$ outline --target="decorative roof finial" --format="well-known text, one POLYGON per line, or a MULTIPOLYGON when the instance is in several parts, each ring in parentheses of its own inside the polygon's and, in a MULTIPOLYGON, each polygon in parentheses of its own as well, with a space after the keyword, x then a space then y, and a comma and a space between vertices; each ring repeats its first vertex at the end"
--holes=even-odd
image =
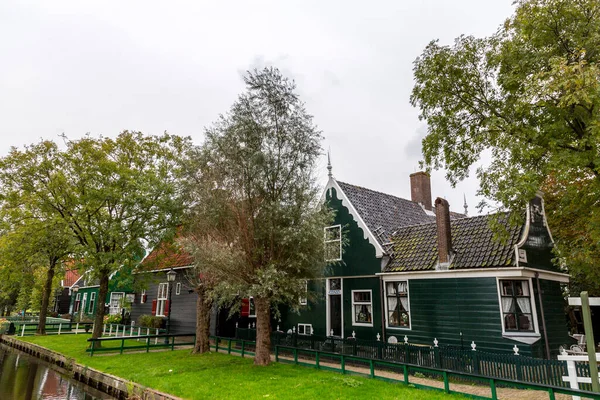
POLYGON ((466 200, 466 194, 463 194, 464 198, 464 203, 463 208, 464 206, 464 212, 465 216, 468 216, 468 206, 466 200))
POLYGON ((330 159, 330 152, 329 150, 327 154, 328 158, 328 163, 327 167, 328 171, 328 177, 331 178, 332 176, 332 167, 330 159))

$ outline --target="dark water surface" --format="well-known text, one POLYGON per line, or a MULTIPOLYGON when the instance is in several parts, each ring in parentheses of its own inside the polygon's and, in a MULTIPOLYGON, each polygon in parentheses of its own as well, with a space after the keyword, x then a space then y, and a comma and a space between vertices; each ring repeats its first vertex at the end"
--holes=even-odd
POLYGON ((16 350, 5 350, 0 347, 0 400, 106 400, 115 398, 98 391, 79 382, 73 381, 52 368, 47 363, 16 350))

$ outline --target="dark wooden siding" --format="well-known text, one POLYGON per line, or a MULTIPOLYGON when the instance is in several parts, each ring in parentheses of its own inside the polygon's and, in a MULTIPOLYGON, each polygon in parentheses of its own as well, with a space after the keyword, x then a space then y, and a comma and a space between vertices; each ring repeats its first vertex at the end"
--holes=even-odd
MULTIPOLYGON (((544 280, 540 280, 540 286, 542 293, 542 297, 544 312, 548 334, 548 340, 551 357, 558 355, 558 348, 562 345, 567 345, 567 348, 576 342, 568 335, 569 327, 565 311, 566 303, 562 291, 560 282, 544 280)), ((540 332, 542 332, 541 313, 537 289, 536 281, 534 278, 533 281, 540 332)), ((535 355, 542 357, 545 353, 544 344, 542 340, 534 346, 535 355)))
POLYGON ((59 296, 57 296, 56 300, 57 302, 55 310, 59 314, 61 315, 69 313, 70 304, 71 302, 71 298, 69 295, 69 289, 67 288, 63 288, 59 296))
MULTIPOLYGON (((171 317, 170 321, 171 325, 171 333, 191 333, 195 332, 196 322, 196 302, 197 296, 195 292, 189 293, 189 287, 185 279, 183 270, 176 270, 177 274, 176 280, 172 285, 172 290, 171 317), (180 295, 176 295, 175 289, 178 282, 181 282, 182 286, 180 295)), ((139 317, 142 315, 151 315, 152 301, 157 299, 158 291, 158 284, 162 282, 167 282, 165 272, 155 272, 150 277, 144 276, 146 287, 147 300, 143 305, 141 302, 141 293, 136 293, 135 301, 133 305, 131 314, 132 320, 139 324, 139 317)))
POLYGON ((328 199, 329 205, 336 213, 334 225, 340 224, 347 239, 349 244, 343 250, 343 261, 338 265, 334 265, 327 268, 324 273, 327 276, 344 276, 373 275, 381 271, 381 260, 376 257, 375 248, 365 237, 363 231, 351 215, 348 210, 336 196, 335 189, 332 189, 328 199))

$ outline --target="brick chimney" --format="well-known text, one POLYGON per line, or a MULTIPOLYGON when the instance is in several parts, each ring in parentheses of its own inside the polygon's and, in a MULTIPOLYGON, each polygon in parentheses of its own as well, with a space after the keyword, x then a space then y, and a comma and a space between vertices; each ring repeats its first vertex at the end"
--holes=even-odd
POLYGON ((411 200, 420 204, 427 210, 432 211, 431 186, 430 181, 430 177, 428 173, 422 171, 410 174, 411 194, 411 200))
POLYGON ((449 263, 452 250, 449 203, 444 199, 438 197, 435 201, 435 207, 437 231, 438 255, 439 264, 445 264, 449 263))

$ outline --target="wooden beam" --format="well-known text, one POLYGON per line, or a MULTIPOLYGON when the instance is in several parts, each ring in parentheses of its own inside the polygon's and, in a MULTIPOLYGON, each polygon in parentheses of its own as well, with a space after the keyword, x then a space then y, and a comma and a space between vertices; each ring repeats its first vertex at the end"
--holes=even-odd
MULTIPOLYGON (((568 304, 571 306, 580 306, 582 305, 581 298, 582 297, 568 297, 568 304)), ((589 305, 592 306, 600 306, 600 297, 593 297, 589 298, 589 305)))
POLYGON ((592 324, 590 305, 587 290, 580 293, 581 298, 583 319, 587 345, 587 350, 589 358, 589 368, 591 377, 595 377, 592 379, 592 392, 600 392, 600 382, 596 377, 598 377, 598 368, 595 349, 595 345, 592 324))

